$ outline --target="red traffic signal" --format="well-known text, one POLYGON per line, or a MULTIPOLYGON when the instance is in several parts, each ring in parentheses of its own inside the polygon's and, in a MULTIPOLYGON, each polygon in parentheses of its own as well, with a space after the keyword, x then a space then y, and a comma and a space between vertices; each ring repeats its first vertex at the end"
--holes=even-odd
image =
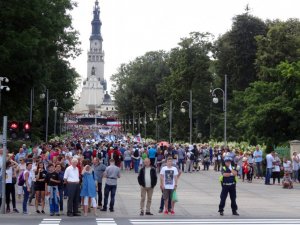
POLYGON ((20 127, 19 126, 18 122, 14 121, 12 121, 9 126, 10 129, 12 130, 16 130, 20 127))
POLYGON ((31 127, 31 123, 29 122, 25 122, 23 125, 23 127, 25 131, 26 132, 30 131, 31 127))

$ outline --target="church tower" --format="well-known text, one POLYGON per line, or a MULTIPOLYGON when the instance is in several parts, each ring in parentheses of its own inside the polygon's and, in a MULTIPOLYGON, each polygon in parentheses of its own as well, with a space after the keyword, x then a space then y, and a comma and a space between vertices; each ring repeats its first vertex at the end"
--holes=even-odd
POLYGON ((93 11, 93 18, 91 23, 92 27, 90 38, 90 45, 87 54, 87 78, 83 81, 83 85, 81 94, 78 103, 75 107, 74 112, 82 114, 87 113, 98 114, 102 111, 106 93, 107 85, 106 81, 104 78, 104 52, 102 47, 103 39, 101 33, 101 29, 102 23, 100 19, 100 9, 98 0, 96 0, 93 11))

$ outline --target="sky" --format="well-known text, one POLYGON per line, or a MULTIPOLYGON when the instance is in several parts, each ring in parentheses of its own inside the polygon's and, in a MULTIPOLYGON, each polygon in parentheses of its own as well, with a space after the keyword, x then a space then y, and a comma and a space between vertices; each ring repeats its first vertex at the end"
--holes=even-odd
MULTIPOLYGON (((289 18, 299 18, 300 0, 99 0, 100 6, 100 18, 102 22, 102 27, 103 47, 105 54, 105 78, 108 82, 108 89, 111 90, 111 83, 110 78, 112 74, 116 73, 119 67, 123 63, 127 63, 144 54, 149 51, 163 50, 168 51, 173 48, 176 47, 181 38, 189 36, 189 33, 194 31, 201 32, 209 32, 213 34, 217 37, 230 29, 232 24, 232 18, 237 15, 245 12, 246 5, 249 4, 251 14, 264 20, 269 19, 275 19, 286 20, 289 18)), ((81 44, 82 54, 74 60, 69 61, 84 80, 87 76, 87 50, 89 47, 89 39, 91 32, 91 23, 93 15, 93 7, 96 0, 75 0, 79 6, 70 12, 73 19, 73 26, 75 30, 79 31, 81 44)))

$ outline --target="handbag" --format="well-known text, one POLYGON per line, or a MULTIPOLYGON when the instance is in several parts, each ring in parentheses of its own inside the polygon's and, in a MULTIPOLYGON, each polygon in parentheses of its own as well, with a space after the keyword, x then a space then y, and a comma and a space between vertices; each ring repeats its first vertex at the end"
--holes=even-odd
POLYGON ((177 193, 176 191, 173 191, 172 198, 173 203, 174 202, 178 202, 178 198, 177 193))

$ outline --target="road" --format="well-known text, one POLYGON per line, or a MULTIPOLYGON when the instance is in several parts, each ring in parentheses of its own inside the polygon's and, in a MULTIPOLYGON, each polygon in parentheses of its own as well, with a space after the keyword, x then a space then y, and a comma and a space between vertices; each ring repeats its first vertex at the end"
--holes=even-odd
MULTIPOLYGON (((158 213, 161 194, 158 185, 153 196, 151 211, 155 216, 139 216, 140 209, 139 208, 140 192, 137 183, 137 175, 132 172, 128 173, 122 172, 121 177, 118 182, 118 186, 116 198, 115 212, 98 212, 98 218, 91 215, 87 217, 74 217, 70 218, 63 215, 59 217, 51 217, 49 215, 39 215, 35 213, 34 207, 29 207, 30 215, 25 215, 13 213, 0 215, 0 225, 38 225, 42 224, 63 225, 71 225, 82 224, 86 225, 111 224, 123 225, 152 224, 300 224, 299 216, 300 208, 299 193, 300 195, 300 184, 295 184, 292 190, 283 189, 278 185, 265 186, 262 180, 255 180, 251 183, 239 181, 237 187, 238 202, 240 217, 235 217, 231 215, 230 204, 228 198, 225 210, 225 216, 221 218, 218 213, 219 196, 221 187, 218 181, 219 173, 214 171, 201 171, 193 174, 182 174, 179 181, 178 188, 178 193, 179 201, 175 207, 176 216, 166 216, 158 213)), ((21 210, 21 200, 17 200, 17 208, 21 210)), ((48 206, 45 211, 49 212, 48 206)))

